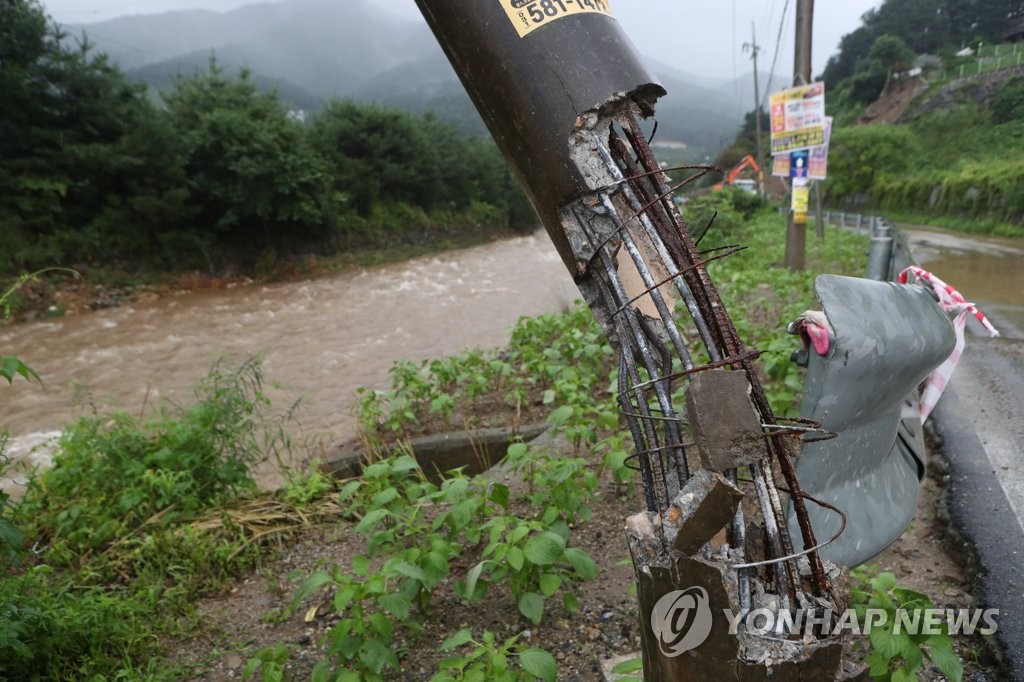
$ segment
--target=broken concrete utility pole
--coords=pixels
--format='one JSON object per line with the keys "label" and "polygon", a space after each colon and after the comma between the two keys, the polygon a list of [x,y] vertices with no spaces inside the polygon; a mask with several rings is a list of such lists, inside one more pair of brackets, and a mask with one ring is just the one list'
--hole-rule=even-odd
{"label": "broken concrete utility pole", "polygon": [[[706,263],[736,251],[700,254],[673,200],[673,189],[650,149],[642,121],[653,117],[655,101],[666,92],[647,71],[604,0],[416,0],[422,12],[532,202],[565,265],[619,353],[619,405],[634,441],[646,509],[627,521],[627,534],[639,585],[645,680],[687,680],[836,679],[843,642],[812,633],[783,630],[766,635],[742,628],[734,636],[720,614],[806,609],[837,614],[843,607],[842,571],[820,561],[803,494],[790,460],[791,438],[812,428],[777,423],[753,366],[759,352],[744,347],[707,271]],[[776,476],[783,477],[800,536],[794,538],[787,524]]]}

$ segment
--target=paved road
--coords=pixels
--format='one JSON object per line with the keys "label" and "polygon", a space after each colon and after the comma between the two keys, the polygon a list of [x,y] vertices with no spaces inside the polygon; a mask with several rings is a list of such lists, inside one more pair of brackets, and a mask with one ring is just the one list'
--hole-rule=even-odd
{"label": "paved road", "polygon": [[954,523],[975,547],[982,571],[981,600],[987,606],[1000,609],[999,636],[1008,658],[1013,680],[1024,680],[1024,331],[1014,323],[1024,318],[1024,306],[988,305],[978,302],[979,306],[1002,333],[1000,338],[990,339],[981,335],[980,325],[968,335],[966,351],[950,385],[934,411],[934,424],[944,443],[942,449],[951,465],[951,511]]}

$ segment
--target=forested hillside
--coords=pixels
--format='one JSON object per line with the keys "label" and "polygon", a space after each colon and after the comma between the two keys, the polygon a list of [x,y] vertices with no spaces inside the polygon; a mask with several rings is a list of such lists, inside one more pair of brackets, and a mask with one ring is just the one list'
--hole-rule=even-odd
{"label": "forested hillside", "polygon": [[[835,118],[825,192],[829,205],[853,210],[884,210],[892,217],[931,222],[972,230],[1024,234],[1024,42],[1013,42],[1004,38],[1020,40],[1024,31],[1024,4],[1019,0],[886,0],[863,16],[861,26],[842,38],[839,52],[830,59],[820,79],[825,81],[827,111]],[[734,142],[719,153],[715,164],[727,169],[756,150],[755,117],[751,110]],[[762,130],[770,130],[767,112],[761,110]],[[767,132],[761,142],[768,159]]]}
{"label": "forested hillside", "polygon": [[[1017,0],[887,0],[877,9],[865,14],[861,27],[843,38],[840,52],[830,60],[822,76],[826,82],[828,107],[836,119],[826,191],[831,204],[887,210],[893,214],[974,229],[1012,232],[1024,223],[1024,44],[1003,41],[1024,18],[1024,4]],[[878,100],[873,110],[895,109],[894,124],[865,125],[873,118],[863,116],[869,104]],[[908,104],[895,102],[909,79],[917,96]]]}
{"label": "forested hillside", "polygon": [[469,231],[533,228],[533,213],[490,139],[464,137],[446,123],[376,106],[332,102],[305,124],[290,112],[273,92],[261,91],[247,72],[229,73],[211,60],[201,73],[177,80],[155,100],[89,46],[74,47],[46,16],[37,0],[14,0],[0,6],[0,93],[0,275],[55,265],[116,265],[128,269],[216,269],[270,262],[293,253],[318,253],[441,240]]}

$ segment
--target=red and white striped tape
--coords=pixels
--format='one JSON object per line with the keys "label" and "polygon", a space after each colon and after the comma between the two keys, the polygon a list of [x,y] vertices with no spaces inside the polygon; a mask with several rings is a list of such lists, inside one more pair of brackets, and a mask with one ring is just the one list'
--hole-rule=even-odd
{"label": "red and white striped tape", "polygon": [[953,321],[956,337],[955,347],[949,358],[927,378],[917,412],[923,422],[929,416],[948,384],[965,348],[965,333],[967,314],[973,314],[993,338],[1000,335],[995,328],[974,304],[968,301],[954,288],[933,274],[917,266],[911,266],[902,271],[897,279],[901,284],[917,283],[931,288],[938,298],[939,305],[945,312],[957,315]]}

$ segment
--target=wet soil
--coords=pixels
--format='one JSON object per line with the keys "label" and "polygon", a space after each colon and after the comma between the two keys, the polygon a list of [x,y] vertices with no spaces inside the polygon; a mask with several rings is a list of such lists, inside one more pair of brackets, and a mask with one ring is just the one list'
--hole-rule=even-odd
{"label": "wet soil", "polygon": [[[423,633],[398,632],[393,645],[402,657],[402,670],[387,677],[396,680],[429,680],[443,657],[439,645],[449,635],[468,626],[478,635],[486,628],[502,638],[518,635],[522,643],[548,650],[559,663],[559,680],[602,680],[601,661],[636,653],[639,648],[638,616],[631,589],[634,575],[622,529],[625,517],[638,511],[640,496],[636,490],[622,490],[605,480],[593,505],[593,519],[574,528],[571,543],[585,549],[602,569],[597,579],[574,590],[583,608],[577,614],[564,611],[556,598],[548,599],[544,620],[538,627],[521,617],[509,592],[493,589],[482,602],[467,604],[455,596],[450,580],[438,587]],[[322,641],[334,622],[328,595],[320,595],[289,614],[289,605],[298,582],[313,571],[336,563],[346,567],[351,557],[365,550],[361,539],[343,522],[330,526],[311,529],[277,554],[260,572],[235,583],[225,593],[197,603],[198,627],[192,636],[172,642],[167,663],[186,666],[188,679],[216,682],[239,679],[247,658],[262,647],[285,643],[292,653],[286,668],[294,680],[306,679],[323,654]],[[959,539],[951,537],[942,495],[947,469],[941,456],[933,456],[928,477],[924,480],[916,517],[904,536],[870,564],[879,571],[892,571],[901,585],[927,594],[937,608],[973,608],[978,606],[974,581]],[[993,642],[980,635],[954,637],[954,646],[965,667],[964,681],[989,682],[1006,679]],[[469,552],[466,559],[452,566],[452,579],[461,577],[477,560]],[[926,662],[919,679],[931,681],[946,679]],[[854,657],[866,656],[866,642],[854,642]],[[515,491],[519,485],[511,474],[498,473]],[[310,609],[322,603],[313,616]]]}

